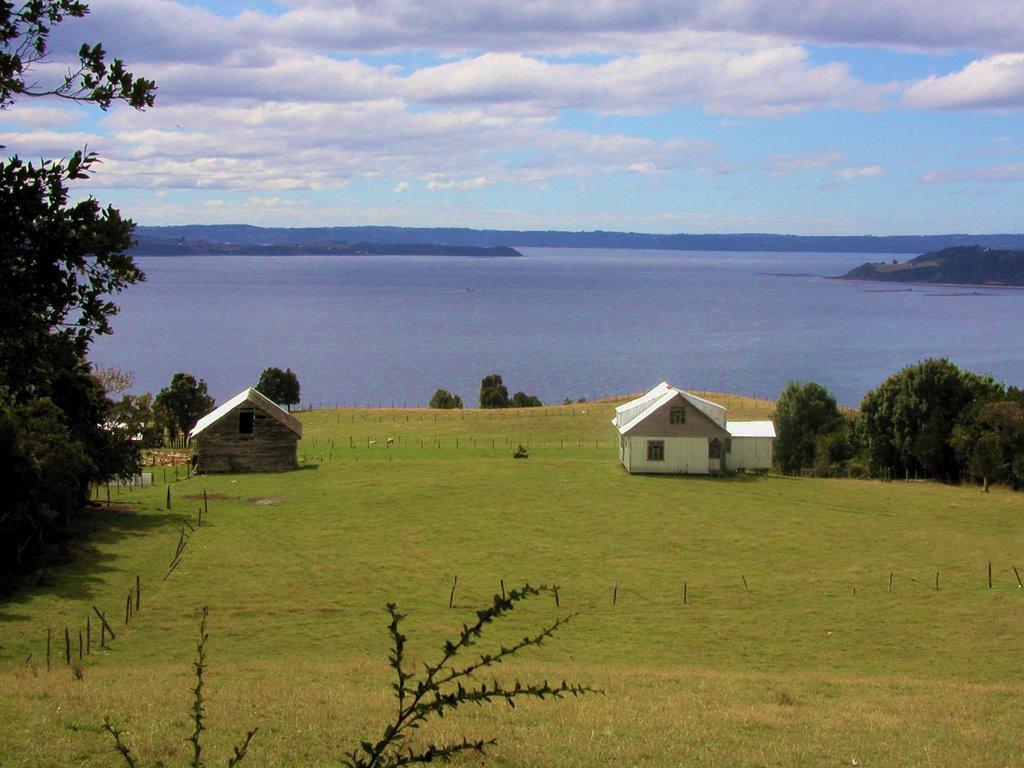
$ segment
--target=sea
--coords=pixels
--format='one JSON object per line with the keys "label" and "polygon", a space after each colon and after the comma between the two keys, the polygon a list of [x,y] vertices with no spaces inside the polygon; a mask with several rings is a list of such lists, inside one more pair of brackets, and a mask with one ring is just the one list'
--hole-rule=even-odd
{"label": "sea", "polygon": [[856,406],[866,392],[902,367],[928,357],[947,357],[958,365],[1018,386],[1024,385],[1024,289],[867,283],[829,279],[865,261],[891,261],[893,254],[719,252],[525,248],[521,259],[423,256],[237,256],[137,257],[148,279],[119,295],[113,334],[95,339],[91,361],[133,373],[135,392],[157,392],[180,370],[204,379],[218,403],[256,382],[265,367],[293,368],[301,382],[302,406],[423,406],[437,388],[449,389],[473,405],[482,376],[499,372],[511,393],[520,389],[549,403],[638,392],[666,380],[679,387],[774,398],[789,380],[814,380],[826,385],[843,405]]}

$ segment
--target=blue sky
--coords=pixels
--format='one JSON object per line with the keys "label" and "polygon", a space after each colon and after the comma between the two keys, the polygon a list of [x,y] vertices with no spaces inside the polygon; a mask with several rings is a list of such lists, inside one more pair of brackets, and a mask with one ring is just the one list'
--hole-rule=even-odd
{"label": "blue sky", "polygon": [[376,224],[676,232],[907,233],[1020,231],[1024,197],[1024,3],[1014,0],[924,2],[920,0],[736,0],[732,2],[631,2],[396,0],[387,3],[301,0],[278,3],[94,0],[89,18],[64,22],[55,40],[55,68],[38,70],[42,79],[53,75],[81,41],[99,41],[160,86],[156,108],[142,114],[118,107],[109,112],[33,100],[0,114],[1,143],[21,155],[56,157],[87,144],[106,160],[87,190],[143,223],[247,223],[289,226]]}

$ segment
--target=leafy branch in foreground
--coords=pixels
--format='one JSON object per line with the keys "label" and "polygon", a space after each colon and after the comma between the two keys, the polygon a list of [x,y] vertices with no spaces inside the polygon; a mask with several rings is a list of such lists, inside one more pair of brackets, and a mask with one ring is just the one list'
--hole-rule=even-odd
{"label": "leafy branch in foreground", "polygon": [[[202,734],[206,729],[203,723],[205,718],[204,677],[206,669],[206,643],[209,638],[207,631],[208,608],[204,605],[200,625],[200,638],[197,644],[197,657],[193,664],[196,677],[196,686],[192,689],[193,699],[190,709],[194,727],[193,732],[187,740],[192,746],[192,758],[189,768],[202,768],[206,765],[202,762]],[[114,750],[120,754],[129,768],[138,768],[138,763],[130,748],[123,739],[124,731],[117,728],[111,721],[109,717],[105,717],[103,727],[111,736],[114,742]],[[247,732],[241,743],[233,747],[233,754],[227,761],[228,768],[233,768],[245,758],[250,744],[258,728],[253,728]]]}
{"label": "leafy branch in foreground", "polygon": [[502,662],[526,648],[540,645],[569,621],[570,617],[563,617],[510,645],[501,645],[496,652],[481,655],[463,664],[456,664],[456,656],[476,643],[489,625],[506,616],[522,601],[548,591],[547,587],[534,588],[528,584],[505,595],[495,595],[490,606],[476,612],[476,622],[463,626],[456,641],[445,641],[439,660],[433,664],[425,663],[422,672],[416,674],[407,665],[405,654],[406,636],[401,633],[400,624],[405,615],[398,612],[395,604],[388,604],[387,609],[391,619],[388,628],[393,643],[388,665],[395,671],[396,714],[376,743],[365,741],[349,753],[343,763],[350,768],[395,768],[416,763],[447,762],[459,753],[472,752],[483,755],[486,747],[496,743],[494,739],[469,740],[440,745],[429,743],[424,747],[412,747],[409,742],[414,732],[432,717],[441,718],[464,704],[482,705],[501,701],[514,708],[517,700],[525,698],[559,698],[597,692],[592,687],[563,681],[553,685],[547,682],[505,685],[497,681],[476,683],[475,674]]}

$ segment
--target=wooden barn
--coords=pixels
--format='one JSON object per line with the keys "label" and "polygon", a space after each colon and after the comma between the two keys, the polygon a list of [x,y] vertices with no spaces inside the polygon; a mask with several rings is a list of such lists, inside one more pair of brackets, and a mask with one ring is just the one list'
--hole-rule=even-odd
{"label": "wooden barn", "polygon": [[206,473],[291,470],[297,468],[297,444],[302,435],[302,425],[296,418],[256,390],[251,388],[238,394],[199,420],[189,434],[194,445],[198,471]]}
{"label": "wooden barn", "polygon": [[727,470],[768,470],[772,463],[775,432],[772,421],[729,422],[725,407],[663,382],[643,395],[618,407],[613,422],[620,435],[619,455],[624,467],[631,473],[715,474]]}

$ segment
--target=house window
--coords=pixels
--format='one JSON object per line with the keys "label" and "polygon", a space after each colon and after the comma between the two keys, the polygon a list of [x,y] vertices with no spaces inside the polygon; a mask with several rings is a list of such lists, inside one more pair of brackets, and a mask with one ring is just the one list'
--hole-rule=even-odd
{"label": "house window", "polygon": [[725,450],[726,454],[731,454],[732,445],[731,440],[732,439],[726,439],[725,442]]}
{"label": "house window", "polygon": [[686,420],[686,412],[684,407],[678,406],[670,407],[670,424],[685,424]]}
{"label": "house window", "polygon": [[647,461],[664,461],[664,441],[657,440],[647,441]]}
{"label": "house window", "polygon": [[710,440],[709,447],[708,457],[711,459],[720,459],[721,455],[721,444],[718,439]]}
{"label": "house window", "polygon": [[251,411],[241,411],[239,414],[239,434],[246,435],[250,435],[254,433],[254,426],[255,414]]}

